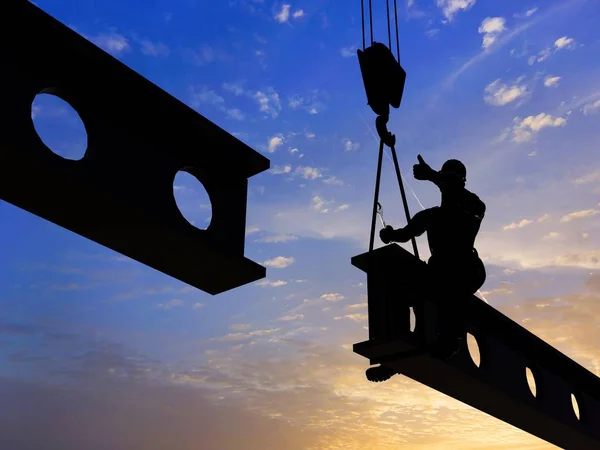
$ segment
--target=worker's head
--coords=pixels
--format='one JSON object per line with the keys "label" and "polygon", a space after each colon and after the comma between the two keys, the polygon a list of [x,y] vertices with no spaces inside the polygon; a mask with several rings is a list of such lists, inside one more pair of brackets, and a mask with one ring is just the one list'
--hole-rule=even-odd
{"label": "worker's head", "polygon": [[443,182],[446,183],[458,186],[464,186],[466,182],[466,168],[463,163],[458,160],[454,159],[450,159],[445,162],[442,166],[440,173],[442,176]]}

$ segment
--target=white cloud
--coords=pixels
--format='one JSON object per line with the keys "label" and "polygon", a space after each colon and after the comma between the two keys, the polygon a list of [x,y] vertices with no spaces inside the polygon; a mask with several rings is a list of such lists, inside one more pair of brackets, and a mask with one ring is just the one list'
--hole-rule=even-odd
{"label": "white cloud", "polygon": [[471,8],[475,4],[476,0],[436,0],[436,4],[438,8],[442,9],[443,14],[448,21],[452,21],[455,15],[460,11],[465,11]]}
{"label": "white cloud", "polygon": [[555,46],[557,50],[573,48],[574,40],[575,39],[564,36],[555,41]]}
{"label": "white cloud", "polygon": [[274,17],[276,21],[280,23],[284,23],[288,22],[290,14],[291,5],[287,4],[283,4],[280,11]]}
{"label": "white cloud", "polygon": [[287,284],[287,282],[282,280],[272,281],[270,281],[266,279],[264,279],[256,283],[257,286],[266,287],[270,287],[274,288],[275,287],[279,287],[283,286]]}
{"label": "white cloud", "polygon": [[585,116],[598,112],[600,109],[600,100],[597,100],[597,101],[584,105],[582,110]]}
{"label": "white cloud", "polygon": [[264,265],[268,267],[277,268],[281,269],[289,266],[295,262],[295,259],[292,257],[287,257],[279,256],[274,258],[270,259],[264,261],[263,264]]}
{"label": "white cloud", "polygon": [[224,98],[219,95],[214,91],[205,86],[197,87],[199,86],[193,86],[190,88],[192,97],[191,102],[192,106],[196,108],[202,103],[212,104],[216,106],[224,104]]}
{"label": "white cloud", "polygon": [[490,105],[499,106],[503,106],[527,95],[528,93],[526,86],[517,82],[510,86],[501,82],[501,79],[497,79],[486,86],[484,90],[484,101]]}
{"label": "white cloud", "polygon": [[560,220],[560,222],[565,223],[574,220],[582,219],[594,216],[600,213],[600,210],[590,209],[586,209],[588,210],[584,210],[573,212],[563,216]]}
{"label": "white cloud", "polygon": [[295,20],[296,19],[302,18],[305,14],[303,10],[301,9],[297,10],[292,14],[292,16]]}
{"label": "white cloud", "polygon": [[252,96],[258,104],[260,112],[265,113],[269,115],[273,118],[277,118],[281,110],[281,103],[279,95],[273,88],[269,87],[266,92],[260,91],[255,92]]}
{"label": "white cloud", "polygon": [[312,197],[311,202],[311,208],[316,211],[323,213],[326,213],[330,210],[324,207],[327,205],[332,203],[332,201],[328,201],[324,199],[318,195],[316,195]]}
{"label": "white cloud", "polygon": [[330,176],[324,179],[323,178],[323,183],[330,185],[342,185],[344,184],[343,181],[334,176]]}
{"label": "white cloud", "polygon": [[338,206],[335,211],[337,212],[341,212],[346,210],[350,207],[349,206],[348,204],[343,204],[339,206]]}
{"label": "white cloud", "polygon": [[167,57],[170,53],[169,47],[162,43],[154,43],[148,40],[142,40],[140,43],[142,53],[149,56],[160,57]]}
{"label": "white cloud", "polygon": [[301,166],[296,168],[296,173],[297,173],[301,174],[304,179],[307,179],[314,180],[323,176],[319,169],[308,166]]}
{"label": "white cloud", "polygon": [[528,58],[528,63],[530,66],[537,62],[542,62],[549,58],[551,56],[552,52],[550,48],[546,48],[542,50],[536,55],[533,55]]}
{"label": "white cloud", "polygon": [[289,165],[279,166],[277,165],[275,166],[269,170],[270,173],[275,174],[288,174],[292,171],[292,167],[293,166]]}
{"label": "white cloud", "polygon": [[283,143],[283,136],[281,135],[277,135],[270,138],[269,137],[267,150],[270,154],[271,153],[275,152]]}
{"label": "white cloud", "polygon": [[532,16],[536,11],[537,13],[538,8],[536,7],[530,9],[525,12],[525,16],[528,17]]}
{"label": "white cloud", "polygon": [[113,32],[99,34],[90,38],[91,41],[104,50],[109,53],[116,55],[120,54],[130,49],[131,47],[128,40],[122,35],[118,33],[113,31]]}
{"label": "white cloud", "polygon": [[356,50],[357,50],[355,46],[350,46],[352,47],[345,47],[341,49],[341,55],[346,58],[353,57],[354,57],[357,55]]}
{"label": "white cloud", "polygon": [[289,315],[278,318],[277,320],[282,321],[295,321],[300,320],[304,318],[304,315],[302,314],[298,314],[294,315]]}
{"label": "white cloud", "polygon": [[544,81],[544,85],[547,87],[552,87],[557,86],[558,81],[562,78],[559,76],[551,76],[549,75],[545,77]]}
{"label": "white cloud", "polygon": [[559,237],[560,235],[560,233],[556,232],[550,232],[542,237],[542,239],[546,240],[555,239]]}
{"label": "white cloud", "polygon": [[178,307],[182,306],[184,303],[182,300],[178,299],[173,299],[166,303],[162,303],[157,305],[157,308],[165,310],[169,310]]}
{"label": "white cloud", "polygon": [[205,307],[205,304],[199,302],[195,303],[192,307],[194,309],[201,309]]}
{"label": "white cloud", "polygon": [[482,47],[486,50],[492,46],[497,39],[500,34],[506,30],[505,23],[505,19],[501,17],[486,17],[482,22],[479,28],[478,27],[478,32],[483,35]]}
{"label": "white cloud", "polygon": [[276,234],[278,235],[266,236],[261,238],[257,240],[257,242],[268,243],[284,243],[294,241],[298,239],[298,237],[293,235],[283,234]]}
{"label": "white cloud", "polygon": [[514,124],[513,129],[513,136],[512,141],[516,143],[528,142],[532,140],[535,134],[545,128],[552,127],[557,127],[564,126],[567,121],[561,117],[555,117],[545,113],[541,113],[536,116],[529,116],[521,120],[521,119],[517,117],[513,120]]}
{"label": "white cloud", "polygon": [[353,142],[351,140],[347,139],[344,142],[344,147],[345,151],[354,151],[359,149],[361,144]]}
{"label": "white cloud", "polygon": [[245,115],[244,114],[240,109],[236,108],[231,108],[233,109],[228,109],[226,112],[228,117],[239,121],[243,121],[245,119]]}
{"label": "white cloud", "polygon": [[342,300],[345,298],[342,294],[336,293],[327,293],[321,295],[320,298],[327,301],[333,302],[337,302]]}
{"label": "white cloud", "polygon": [[533,223],[533,220],[523,219],[519,222],[515,222],[503,227],[503,230],[508,231],[506,230],[511,230],[515,229],[522,228]]}
{"label": "white cloud", "polygon": [[430,38],[432,38],[436,36],[440,31],[441,30],[437,28],[433,28],[425,31],[425,35]]}
{"label": "white cloud", "polygon": [[236,95],[237,96],[243,95],[245,92],[245,90],[242,82],[225,82],[221,84],[223,89]]}
{"label": "white cloud", "polygon": [[248,227],[246,230],[245,234],[248,235],[256,233],[260,231],[261,230],[257,227]]}

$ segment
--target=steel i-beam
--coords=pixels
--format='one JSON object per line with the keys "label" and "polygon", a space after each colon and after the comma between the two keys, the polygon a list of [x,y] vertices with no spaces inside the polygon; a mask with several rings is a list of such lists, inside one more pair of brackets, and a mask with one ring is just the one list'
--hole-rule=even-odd
{"label": "steel i-beam", "polygon": [[[0,32],[0,81],[4,88],[0,109],[0,198],[49,221],[211,294],[217,294],[264,277],[266,268],[244,257],[246,210],[248,178],[269,168],[270,161],[26,0],[6,0],[0,7],[4,19]],[[35,131],[32,120],[32,102],[39,93],[57,94],[77,111],[87,130],[88,147],[84,157],[77,161],[63,159],[45,146]],[[182,169],[197,177],[207,191],[212,207],[212,220],[207,230],[199,230],[186,221],[177,207],[173,192],[174,177]]]}
{"label": "steel i-beam", "polygon": [[[422,299],[423,282],[434,282],[427,279],[427,265],[398,245],[392,244],[352,258],[352,264],[367,273],[369,340],[354,345],[354,352],[368,358],[371,364],[380,364],[551,443],[570,450],[600,449],[600,379],[592,373],[521,326],[474,296],[469,298],[465,310],[466,331],[476,338],[480,354],[480,365],[476,365],[470,355],[466,342],[458,355],[448,362],[433,357],[421,351],[422,336],[431,336],[437,317],[436,304]],[[418,336],[410,330],[409,305],[414,305],[417,327],[424,326]],[[534,396],[527,383],[526,368],[530,369],[535,378],[536,392]],[[572,394],[575,398],[579,412],[578,418],[572,404]]]}

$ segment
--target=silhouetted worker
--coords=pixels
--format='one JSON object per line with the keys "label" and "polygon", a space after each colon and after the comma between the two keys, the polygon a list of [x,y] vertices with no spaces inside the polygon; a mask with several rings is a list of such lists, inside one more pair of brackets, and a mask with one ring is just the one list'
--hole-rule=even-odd
{"label": "silhouetted worker", "polygon": [[[418,155],[418,164],[413,166],[414,177],[419,180],[428,180],[437,185],[441,192],[441,206],[429,208],[415,214],[406,227],[395,230],[389,225],[380,231],[380,237],[384,243],[397,242],[406,242],[426,232],[431,255],[428,261],[428,279],[422,281],[425,295],[433,296],[438,301],[440,317],[438,337],[432,351],[433,355],[449,360],[458,354],[464,330],[461,323],[462,315],[462,305],[467,297],[474,294],[484,283],[486,276],[485,268],[474,246],[475,240],[485,213],[486,206],[477,196],[466,189],[466,168],[460,161],[453,159],[446,161],[439,172],[434,170]],[[367,376],[371,381],[385,381],[395,374],[393,370],[380,366],[368,369]]]}

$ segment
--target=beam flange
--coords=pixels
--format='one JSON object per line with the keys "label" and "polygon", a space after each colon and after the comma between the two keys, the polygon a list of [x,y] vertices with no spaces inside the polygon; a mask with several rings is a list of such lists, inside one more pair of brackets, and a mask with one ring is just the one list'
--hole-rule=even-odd
{"label": "beam flange", "polygon": [[[427,265],[396,244],[393,244],[352,258],[352,264],[367,273],[369,320],[369,340],[354,345],[354,352],[368,358],[371,364],[379,363],[432,388],[562,448],[575,449],[600,449],[600,379],[592,373],[521,326],[474,296],[468,299],[465,320],[468,332],[476,339],[480,354],[479,367],[471,358],[466,342],[457,357],[446,362],[421,351],[423,342],[430,339],[432,324],[436,322],[437,308],[435,303],[426,301],[419,296],[420,287],[427,278]],[[416,320],[425,326],[422,334],[417,335],[409,329],[409,305],[415,306]],[[526,372],[527,366],[535,376],[536,396],[532,394],[527,383]],[[579,411],[578,419],[572,404],[571,394],[576,398]]]}
{"label": "beam flange", "polygon": [[[269,168],[269,160],[26,0],[8,0],[1,5],[4,20],[0,32],[0,81],[4,88],[0,111],[0,198],[18,207],[211,294],[216,294],[265,277],[266,269],[244,256],[248,178]],[[32,122],[32,102],[39,93],[52,93],[66,101],[77,111],[86,127],[88,146],[85,156],[79,161],[66,160],[55,154],[39,139]],[[186,221],[177,207],[173,193],[174,177],[182,169],[197,177],[207,191],[212,207],[211,224],[206,230],[199,230]]]}

